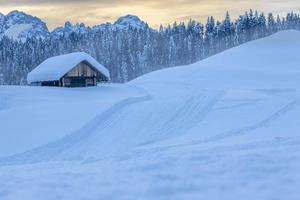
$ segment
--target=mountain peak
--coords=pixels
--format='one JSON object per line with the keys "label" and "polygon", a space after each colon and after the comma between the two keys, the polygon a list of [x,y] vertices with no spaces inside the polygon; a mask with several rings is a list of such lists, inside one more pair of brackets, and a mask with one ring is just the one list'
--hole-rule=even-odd
{"label": "mountain peak", "polygon": [[138,16],[129,14],[124,16],[119,17],[119,19],[117,21],[125,19],[128,19],[136,21],[142,21]]}
{"label": "mountain peak", "polygon": [[70,21],[66,21],[64,27],[72,27],[73,25]]}
{"label": "mountain peak", "polygon": [[5,17],[8,19],[6,20],[10,20],[10,19],[15,21],[20,20],[37,20],[41,21],[40,19],[31,15],[25,13],[21,11],[16,10],[9,12]]}
{"label": "mountain peak", "polygon": [[148,27],[148,25],[137,16],[133,15],[129,15],[131,14],[124,16],[119,18],[114,24],[115,25],[120,27],[123,28],[134,27],[132,28],[142,29]]}
{"label": "mountain peak", "polygon": [[7,14],[7,16],[12,15],[29,15],[27,14],[22,11],[16,10],[14,10],[10,12]]}
{"label": "mountain peak", "polygon": [[1,21],[1,14],[0,17],[0,22],[2,25],[2,29],[0,26],[0,37],[5,36],[17,40],[22,40],[22,41],[26,40],[26,38],[34,37],[38,37],[42,38],[48,35],[49,33],[48,29],[45,23],[38,18],[17,10],[14,10],[9,13],[5,16],[4,14]]}
{"label": "mountain peak", "polygon": [[[45,23],[40,19],[36,17],[30,15],[22,11],[14,10],[6,15],[0,14],[0,38],[4,36],[17,40],[21,40],[24,41],[28,38],[35,37],[39,38],[43,38],[47,37],[50,33]],[[103,28],[120,29],[126,29],[130,28],[139,29],[145,29],[149,27],[148,24],[141,20],[138,16],[129,14],[119,18],[114,24],[108,23],[100,25],[95,26],[91,28],[82,23],[78,23],[74,24],[68,21],[62,27],[58,27],[51,32],[51,35],[61,36],[64,35],[68,35],[74,32],[77,33],[85,33],[91,30],[96,31]]]}
{"label": "mountain peak", "polygon": [[79,23],[73,24],[69,21],[65,22],[65,23],[64,27],[67,28],[72,28],[70,29],[79,28],[86,28],[85,24],[83,23]]}
{"label": "mountain peak", "polygon": [[53,30],[51,34],[54,36],[58,36],[69,35],[74,32],[77,33],[84,33],[88,31],[89,29],[89,27],[86,27],[84,23],[79,23],[73,24],[69,21],[67,21],[63,27],[59,27]]}

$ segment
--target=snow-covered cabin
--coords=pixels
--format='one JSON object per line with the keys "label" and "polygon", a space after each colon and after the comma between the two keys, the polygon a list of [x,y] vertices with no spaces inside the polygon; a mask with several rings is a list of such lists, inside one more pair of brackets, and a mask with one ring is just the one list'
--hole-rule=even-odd
{"label": "snow-covered cabin", "polygon": [[95,86],[98,82],[102,82],[110,80],[110,75],[108,70],[104,66],[97,62],[94,58],[87,54],[82,52],[73,53],[54,57],[53,57],[46,60],[28,74],[27,78],[28,84],[35,85],[46,86],[69,87],[80,87]]}

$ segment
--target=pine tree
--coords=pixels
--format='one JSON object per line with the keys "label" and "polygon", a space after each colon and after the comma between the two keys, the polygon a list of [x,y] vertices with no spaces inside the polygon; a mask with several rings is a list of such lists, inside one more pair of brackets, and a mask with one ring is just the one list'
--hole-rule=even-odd
{"label": "pine tree", "polygon": [[276,32],[277,30],[275,21],[272,13],[269,13],[268,16],[268,34],[272,34]]}

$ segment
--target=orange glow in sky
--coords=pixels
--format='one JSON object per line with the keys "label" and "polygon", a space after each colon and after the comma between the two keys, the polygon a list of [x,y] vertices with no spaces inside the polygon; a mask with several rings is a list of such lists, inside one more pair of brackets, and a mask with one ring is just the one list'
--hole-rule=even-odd
{"label": "orange glow in sky", "polygon": [[186,21],[190,19],[195,19],[205,23],[207,17],[212,15],[221,20],[227,11],[231,12],[232,19],[243,13],[250,8],[265,12],[272,12],[278,14],[284,14],[292,10],[296,12],[300,11],[300,0],[137,0],[86,0],[84,1],[78,0],[2,0],[0,3],[0,12],[6,14],[13,10],[20,10],[40,18],[47,23],[49,29],[63,25],[65,21],[70,21],[74,23],[81,22],[91,26],[105,22],[113,22],[119,17],[128,14],[132,14],[137,15],[152,26],[157,27],[161,24],[167,24],[176,21]]}

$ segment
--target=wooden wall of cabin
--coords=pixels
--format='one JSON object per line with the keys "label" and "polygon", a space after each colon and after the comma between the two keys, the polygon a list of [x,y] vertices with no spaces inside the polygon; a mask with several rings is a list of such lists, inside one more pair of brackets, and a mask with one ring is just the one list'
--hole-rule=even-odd
{"label": "wooden wall of cabin", "polygon": [[[97,82],[100,81],[107,81],[107,77],[106,79],[102,74],[97,71],[91,66],[86,62],[81,62],[71,70],[63,77],[60,80],[60,86],[64,87],[84,87],[82,84],[83,80],[85,82],[84,86],[96,86]],[[80,82],[79,86],[78,85],[77,86],[78,82]]]}
{"label": "wooden wall of cabin", "polygon": [[[96,84],[96,80],[98,76],[99,78],[100,73],[92,68],[89,64],[85,62],[81,62],[66,74],[60,81],[62,87],[76,87],[95,86]],[[91,82],[92,79],[92,84]]]}
{"label": "wooden wall of cabin", "polygon": [[96,77],[100,75],[99,72],[98,72],[92,68],[89,64],[85,62],[82,62],[80,63],[65,75],[65,77]]}

